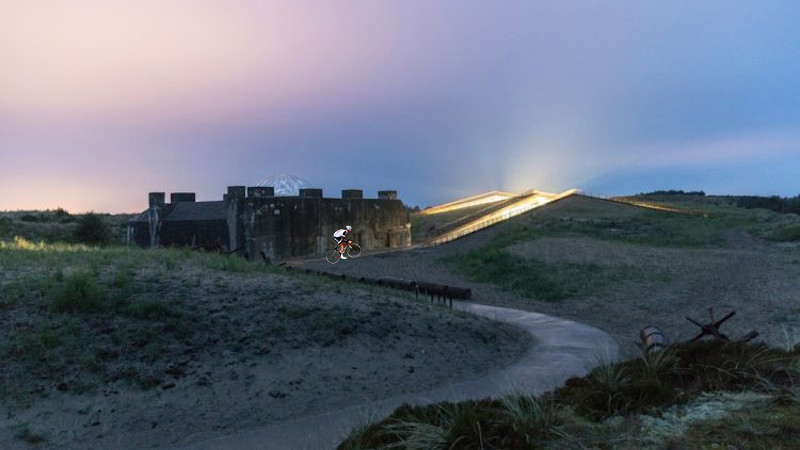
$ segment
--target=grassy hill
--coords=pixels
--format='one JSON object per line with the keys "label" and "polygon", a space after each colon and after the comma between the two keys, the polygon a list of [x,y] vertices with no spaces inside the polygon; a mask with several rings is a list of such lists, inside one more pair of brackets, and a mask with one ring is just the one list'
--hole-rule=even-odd
{"label": "grassy hill", "polygon": [[[800,248],[791,239],[800,217],[766,209],[737,207],[731,198],[665,195],[665,205],[705,212],[703,216],[674,214],[582,196],[570,197],[448,244],[426,250],[430,258],[469,281],[477,301],[546,313],[588,323],[612,334],[630,360],[616,363],[599,360],[600,366],[585,377],[570,380],[563,388],[536,398],[524,395],[455,404],[439,404],[421,408],[402,407],[387,419],[355,431],[339,449],[385,448],[616,449],[795,448],[800,436],[800,346],[800,311],[796,293],[800,291]],[[718,316],[734,309],[738,314],[722,327],[733,340],[755,328],[763,342],[750,344],[683,343],[700,330],[683,318],[688,315],[705,322],[709,305],[715,307]],[[658,325],[675,344],[666,353],[638,358],[638,331],[646,325]],[[403,261],[398,257],[397,276],[403,276]],[[413,259],[416,265],[428,264],[420,254]],[[389,257],[383,262],[384,270],[392,268]],[[648,203],[662,199],[647,195]],[[496,294],[487,285],[506,293]]]}
{"label": "grassy hill", "polygon": [[374,397],[436,386],[444,369],[453,377],[475,376],[498,362],[507,363],[530,344],[527,335],[520,330],[416,300],[410,295],[292,272],[227,255],[172,249],[143,249],[118,246],[96,247],[73,244],[33,242],[17,237],[10,242],[0,242],[0,383],[0,403],[8,417],[0,423],[0,448],[21,448],[46,441],[48,448],[148,448],[179,444],[185,436],[210,437],[293,417],[347,406],[362,396]]}

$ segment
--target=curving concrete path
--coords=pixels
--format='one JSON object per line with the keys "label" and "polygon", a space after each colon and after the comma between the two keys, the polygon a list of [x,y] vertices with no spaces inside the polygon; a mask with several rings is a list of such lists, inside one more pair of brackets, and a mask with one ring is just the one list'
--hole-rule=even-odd
{"label": "curving concrete path", "polygon": [[454,307],[495,320],[511,323],[528,331],[535,339],[533,346],[521,359],[509,366],[477,379],[456,382],[430,391],[413,394],[407,394],[318,415],[293,420],[236,434],[221,437],[179,448],[183,450],[317,450],[332,449],[347,436],[354,427],[383,418],[403,404],[425,404],[446,401],[476,400],[488,397],[498,397],[506,394],[523,392],[537,395],[561,385],[570,377],[583,375],[598,363],[599,358],[605,361],[616,360],[619,356],[619,350],[615,341],[601,330],[579,323],[541,314],[500,307],[453,301]]}

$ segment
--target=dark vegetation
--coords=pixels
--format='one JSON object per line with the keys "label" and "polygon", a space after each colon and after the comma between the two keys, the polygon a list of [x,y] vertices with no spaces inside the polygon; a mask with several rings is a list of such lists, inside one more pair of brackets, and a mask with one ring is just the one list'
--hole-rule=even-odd
{"label": "dark vegetation", "polygon": [[799,196],[788,198],[784,198],[776,196],[765,197],[761,196],[738,196],[733,197],[738,207],[749,208],[761,208],[770,210],[781,213],[785,213],[800,214],[800,194]]}
{"label": "dark vegetation", "polygon": [[62,208],[54,210],[34,211],[0,212],[0,241],[10,241],[17,236],[33,242],[58,243],[82,243],[90,245],[102,245],[125,244],[127,222],[133,216],[129,214],[119,214],[115,215],[91,213],[83,214],[71,214]]}
{"label": "dark vegetation", "polygon": [[100,215],[91,212],[82,216],[78,221],[78,226],[74,234],[77,242],[92,245],[106,245],[110,243],[111,239],[111,233],[109,225],[103,219]]}
{"label": "dark vegetation", "polygon": [[[766,448],[788,448],[800,433],[800,394],[796,380],[800,381],[800,345],[788,351],[741,343],[723,343],[715,341],[675,345],[660,353],[614,364],[602,364],[584,377],[569,379],[564,387],[536,398],[523,395],[454,404],[443,403],[420,407],[402,406],[384,420],[357,430],[336,448],[341,450],[393,448],[400,449],[520,449],[559,448],[615,448],[625,442],[637,442],[638,435],[647,429],[619,430],[611,435],[602,432],[607,426],[605,420],[614,416],[631,417],[643,414],[659,415],[661,411],[674,405],[687,405],[701,399],[705,393],[754,391],[770,395],[775,404],[783,405],[781,414],[762,415],[759,420],[763,433],[740,433],[744,443],[767,440],[775,446]],[[687,437],[674,440],[669,448],[696,448],[731,438],[723,432],[729,421],[717,419],[706,428],[700,423],[694,424]]]}
{"label": "dark vegetation", "polygon": [[672,190],[658,190],[649,192],[637,194],[640,196],[663,196],[667,195],[696,196],[704,196],[706,195],[704,191],[694,191]]}
{"label": "dark vegetation", "polygon": [[[789,213],[796,214],[800,214],[800,195],[793,197],[767,196],[713,196],[717,199],[724,199],[738,207],[751,209],[758,208],[765,209],[784,214]],[[667,202],[671,198],[689,197],[693,196],[702,197],[706,196],[704,191],[663,190],[662,190],[659,190],[650,192],[637,194],[638,196],[645,197],[653,197],[664,198]]]}

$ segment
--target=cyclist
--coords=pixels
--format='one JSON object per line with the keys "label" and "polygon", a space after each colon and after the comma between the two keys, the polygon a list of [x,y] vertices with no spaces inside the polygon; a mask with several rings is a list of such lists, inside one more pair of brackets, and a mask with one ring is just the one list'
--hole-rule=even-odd
{"label": "cyclist", "polygon": [[336,240],[336,242],[339,246],[339,250],[341,259],[347,259],[344,253],[344,246],[347,239],[346,236],[351,231],[352,227],[348,225],[345,229],[340,229],[336,231],[333,235]]}

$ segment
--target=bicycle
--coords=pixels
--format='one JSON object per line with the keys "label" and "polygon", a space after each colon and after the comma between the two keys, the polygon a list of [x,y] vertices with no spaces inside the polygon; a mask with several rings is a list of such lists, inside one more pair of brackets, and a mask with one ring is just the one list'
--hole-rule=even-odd
{"label": "bicycle", "polygon": [[[362,250],[359,244],[353,243],[353,240],[348,240],[345,245],[344,248],[349,258],[356,258],[360,255]],[[334,248],[326,253],[326,259],[329,263],[334,264],[338,263],[341,258],[339,251],[339,244],[332,240]]]}

